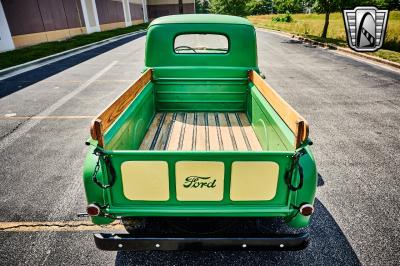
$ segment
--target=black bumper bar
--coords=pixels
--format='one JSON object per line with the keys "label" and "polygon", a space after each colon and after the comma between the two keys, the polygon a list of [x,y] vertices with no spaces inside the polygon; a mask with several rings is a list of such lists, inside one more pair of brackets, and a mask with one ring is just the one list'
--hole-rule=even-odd
{"label": "black bumper bar", "polygon": [[152,237],[141,236],[139,237],[128,234],[114,234],[102,233],[94,235],[95,243],[99,249],[112,251],[119,250],[300,250],[307,247],[309,240],[309,233],[304,233],[285,235],[279,235],[255,237],[169,237]]}

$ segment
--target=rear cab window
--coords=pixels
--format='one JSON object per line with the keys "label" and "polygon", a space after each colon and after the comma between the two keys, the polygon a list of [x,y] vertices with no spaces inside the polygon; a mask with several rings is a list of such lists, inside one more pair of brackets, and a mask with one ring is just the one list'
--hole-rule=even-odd
{"label": "rear cab window", "polygon": [[178,54],[224,54],[228,53],[229,49],[229,41],[227,36],[221,34],[209,33],[191,33],[189,34],[182,34],[175,37],[174,42],[174,52]]}

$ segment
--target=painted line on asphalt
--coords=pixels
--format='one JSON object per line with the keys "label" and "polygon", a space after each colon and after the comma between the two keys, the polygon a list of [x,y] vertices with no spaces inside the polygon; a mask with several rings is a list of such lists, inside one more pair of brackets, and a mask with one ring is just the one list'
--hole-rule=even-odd
{"label": "painted line on asphalt", "polygon": [[96,225],[89,221],[48,221],[46,222],[0,222],[0,232],[53,232],[66,231],[70,232],[89,231],[97,231],[108,230],[117,231],[124,230],[124,226],[118,221],[112,223],[107,225]]}
{"label": "painted line on asphalt", "polygon": [[[104,68],[98,72],[85,82],[76,89],[72,91],[68,94],[64,96],[43,111],[32,117],[43,117],[50,116],[53,112],[66,103],[74,97],[85,89],[95,81],[101,76],[111,69],[119,61],[114,61],[108,65]],[[6,148],[18,139],[23,136],[43,119],[29,119],[28,121],[22,124],[11,133],[0,140],[0,151]]]}
{"label": "painted line on asphalt", "polygon": [[21,120],[28,119],[61,119],[59,120],[68,119],[92,119],[96,117],[94,116],[9,116],[5,115],[5,116],[0,117],[0,120],[16,120],[23,119]]}

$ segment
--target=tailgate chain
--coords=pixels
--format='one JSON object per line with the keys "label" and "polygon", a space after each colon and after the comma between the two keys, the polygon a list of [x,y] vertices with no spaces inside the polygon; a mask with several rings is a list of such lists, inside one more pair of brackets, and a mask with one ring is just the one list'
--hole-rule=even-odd
{"label": "tailgate chain", "polygon": [[[303,173],[303,169],[299,163],[300,157],[306,153],[304,149],[304,148],[295,153],[292,157],[292,163],[289,171],[286,173],[285,180],[288,186],[289,190],[294,191],[296,191],[302,188],[303,184],[304,175]],[[293,174],[295,171],[296,165],[298,168],[298,170],[300,178],[299,183],[297,186],[293,186],[292,184],[292,180]]]}
{"label": "tailgate chain", "polygon": [[[110,160],[109,156],[98,150],[95,150],[93,153],[98,157],[92,176],[92,178],[93,182],[99,186],[100,188],[105,189],[112,187],[115,182],[115,171],[111,163],[111,158]],[[109,184],[105,185],[100,182],[97,178],[97,175],[100,169],[100,162],[102,156],[107,168],[107,173],[110,177],[111,175],[111,180]]]}

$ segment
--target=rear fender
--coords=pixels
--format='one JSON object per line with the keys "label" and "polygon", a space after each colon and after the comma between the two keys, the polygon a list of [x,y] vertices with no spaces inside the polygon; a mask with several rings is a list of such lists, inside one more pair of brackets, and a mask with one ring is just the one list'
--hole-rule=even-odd
{"label": "rear fender", "polygon": [[[88,151],[85,161],[83,171],[83,179],[86,196],[88,204],[95,203],[102,207],[106,205],[105,196],[105,190],[101,188],[94,182],[92,177],[98,158],[98,156],[94,154],[95,147],[91,145]],[[114,221],[114,219],[106,217],[99,216],[95,217],[91,217],[93,223],[98,224],[108,224]],[[97,174],[97,178],[100,182],[104,183],[103,166],[101,163],[99,170]]]}
{"label": "rear fender", "polygon": [[[303,187],[296,191],[296,195],[295,200],[293,203],[294,206],[299,207],[303,204],[307,203],[313,205],[315,197],[317,185],[317,171],[314,157],[310,151],[309,147],[305,148],[306,152],[300,159],[300,165],[302,166],[304,175],[304,180]],[[311,216],[304,216],[299,213],[296,209],[294,213],[295,216],[288,221],[288,224],[293,227],[298,228],[306,226],[309,224]]]}

